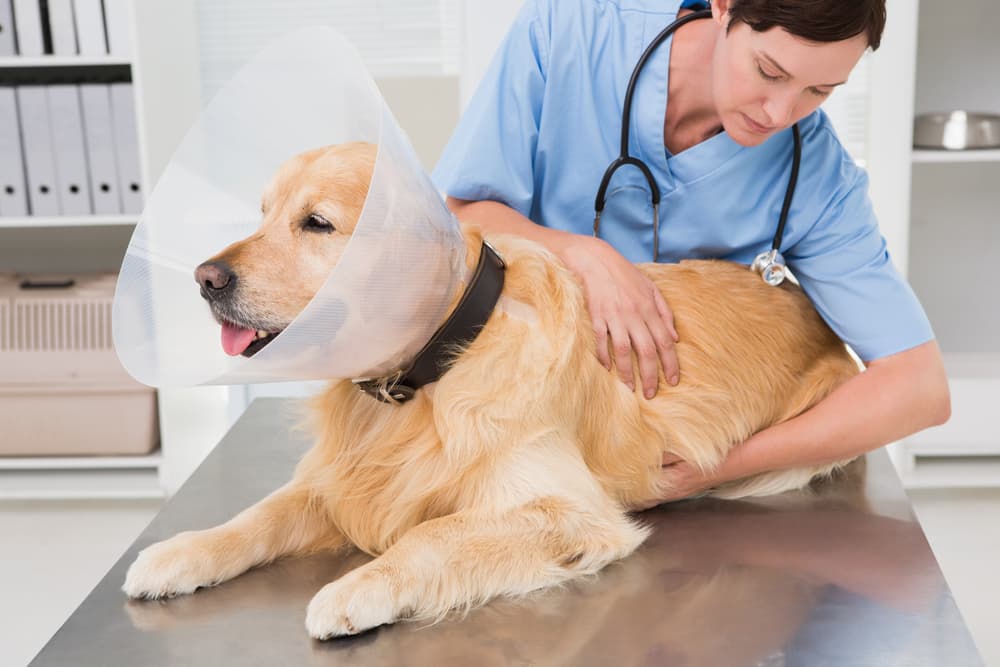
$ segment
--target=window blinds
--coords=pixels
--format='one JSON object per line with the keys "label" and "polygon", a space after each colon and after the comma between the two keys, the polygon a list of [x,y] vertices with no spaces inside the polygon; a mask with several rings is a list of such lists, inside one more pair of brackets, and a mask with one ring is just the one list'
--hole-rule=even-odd
{"label": "window blinds", "polygon": [[354,44],[372,75],[378,77],[456,75],[458,71],[458,52],[459,0],[200,0],[197,4],[198,42],[203,96],[206,101],[248,60],[275,38],[287,32],[306,26],[329,25],[340,31]]}
{"label": "window blinds", "polygon": [[864,166],[867,160],[867,137],[869,102],[870,97],[869,80],[871,51],[867,51],[850,75],[847,83],[837,89],[822,106],[828,115],[841,142],[858,164]]}

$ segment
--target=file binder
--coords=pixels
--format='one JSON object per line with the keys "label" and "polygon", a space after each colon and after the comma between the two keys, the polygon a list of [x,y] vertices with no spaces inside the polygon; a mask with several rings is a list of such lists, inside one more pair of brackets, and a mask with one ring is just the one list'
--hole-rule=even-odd
{"label": "file binder", "polygon": [[55,55],[77,55],[76,31],[74,21],[72,0],[47,0],[48,10],[49,30],[51,35],[52,51]]}
{"label": "file binder", "polygon": [[60,214],[59,200],[56,188],[56,173],[46,91],[45,86],[19,86],[15,88],[21,127],[30,214],[36,216],[56,216]]}
{"label": "file binder", "polygon": [[11,0],[14,14],[18,54],[24,56],[41,56],[44,52],[39,0]]}
{"label": "file binder", "polygon": [[49,85],[47,89],[51,130],[56,162],[56,178],[60,208],[63,215],[88,215],[92,213],[85,146],[83,136],[82,116],[77,85]]}
{"label": "file binder", "polygon": [[122,212],[128,214],[141,214],[143,207],[143,194],[133,88],[132,83],[115,83],[110,85],[110,89],[119,181],[119,188],[122,204]]}
{"label": "file binder", "polygon": [[130,58],[132,54],[131,33],[131,16],[129,12],[128,0],[104,0],[104,10],[107,34],[108,50],[111,55],[124,58]]}
{"label": "file binder", "polygon": [[14,19],[10,0],[0,0],[0,57],[14,55],[16,52]]}
{"label": "file binder", "polygon": [[109,87],[107,84],[81,84],[79,88],[81,105],[83,115],[84,135],[88,162],[90,169],[90,188],[94,214],[117,214],[121,212],[115,151],[115,146]]}
{"label": "file binder", "polygon": [[104,19],[101,0],[73,0],[78,45],[80,55],[104,55],[108,53],[105,35]]}
{"label": "file binder", "polygon": [[25,185],[20,128],[14,87],[0,87],[0,217],[19,217],[28,215],[27,195]]}

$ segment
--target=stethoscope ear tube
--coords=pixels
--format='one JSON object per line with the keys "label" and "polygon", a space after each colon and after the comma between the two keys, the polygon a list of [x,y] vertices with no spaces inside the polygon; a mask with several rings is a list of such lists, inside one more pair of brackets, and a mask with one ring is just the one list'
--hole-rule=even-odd
{"label": "stethoscope ear tube", "polygon": [[609,165],[601,181],[595,200],[595,213],[593,234],[596,238],[599,232],[600,220],[606,201],[606,193],[613,175],[618,168],[627,165],[632,165],[639,168],[645,178],[650,189],[651,199],[653,210],[653,255],[654,261],[658,258],[659,214],[659,205],[661,197],[660,190],[648,166],[641,160],[628,156],[620,156]]}
{"label": "stethoscope ear tube", "polygon": [[627,88],[623,105],[621,134],[620,155],[607,168],[602,178],[595,200],[595,214],[593,236],[598,237],[601,215],[605,205],[606,192],[614,172],[620,167],[626,164],[634,165],[641,170],[650,188],[652,205],[654,213],[653,224],[654,247],[653,261],[657,260],[659,255],[658,248],[659,222],[658,216],[660,199],[660,191],[650,170],[643,161],[629,155],[629,124],[634,90],[643,66],[658,46],[677,29],[690,21],[712,17],[712,12],[709,8],[690,14],[674,21],[658,34],[641,55],[631,75]]}

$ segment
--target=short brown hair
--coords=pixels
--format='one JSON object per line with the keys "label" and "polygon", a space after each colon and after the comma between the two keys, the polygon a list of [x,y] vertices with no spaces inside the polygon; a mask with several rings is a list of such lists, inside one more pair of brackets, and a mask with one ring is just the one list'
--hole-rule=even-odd
{"label": "short brown hair", "polygon": [[794,35],[811,42],[833,42],[845,40],[866,33],[869,46],[875,51],[879,46],[886,20],[885,0],[731,0],[729,12],[731,19],[727,31],[731,29],[736,21],[742,21],[759,33],[777,26]]}

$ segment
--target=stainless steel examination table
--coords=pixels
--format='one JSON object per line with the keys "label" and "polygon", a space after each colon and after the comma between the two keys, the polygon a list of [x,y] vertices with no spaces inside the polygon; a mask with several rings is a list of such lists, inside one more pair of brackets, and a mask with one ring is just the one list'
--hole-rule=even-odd
{"label": "stainless steel examination table", "polygon": [[247,573],[221,586],[165,601],[127,601],[120,589],[126,570],[140,549],[182,531],[216,526],[284,483],[309,442],[291,431],[292,405],[279,399],[258,399],[32,662],[33,666],[290,665],[424,666],[563,665],[610,666],[804,666],[977,665],[983,664],[884,450],[850,467],[848,474],[809,491],[751,502],[703,500],[675,503],[640,515],[655,528],[652,536],[634,555],[605,569],[598,576],[517,600],[498,600],[462,616],[455,614],[438,624],[405,623],[383,627],[353,638],[322,642],[310,639],[304,627],[306,605],[319,588],[370,558],[356,551],[282,561]]}

